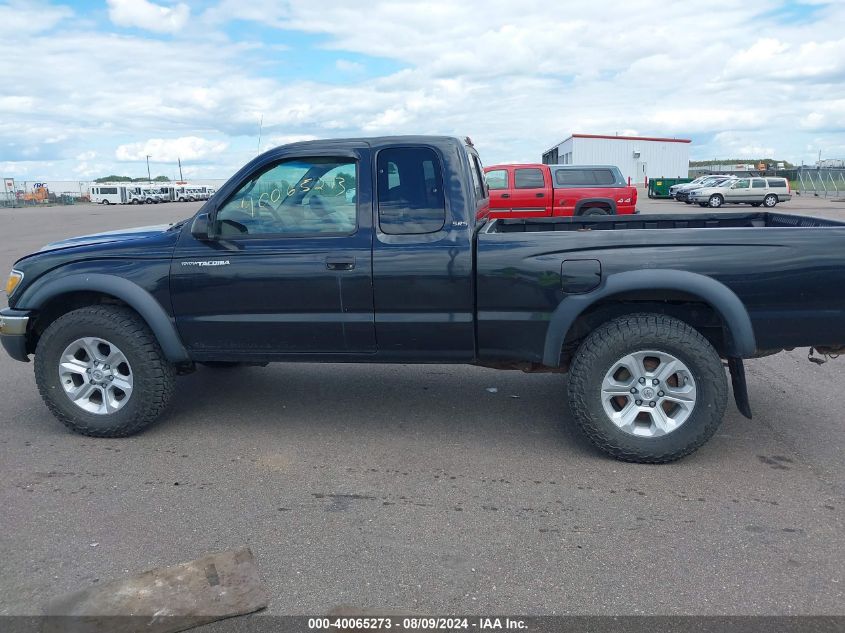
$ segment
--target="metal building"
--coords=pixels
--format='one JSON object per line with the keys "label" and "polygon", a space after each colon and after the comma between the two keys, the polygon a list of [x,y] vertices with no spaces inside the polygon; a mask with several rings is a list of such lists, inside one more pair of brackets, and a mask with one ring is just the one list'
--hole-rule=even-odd
{"label": "metal building", "polygon": [[547,164],[595,165],[599,164],[616,165],[626,179],[630,178],[632,183],[643,184],[650,178],[660,178],[687,177],[689,169],[689,148],[691,141],[686,139],[581,134],[573,134],[568,138],[542,154],[542,162]]}

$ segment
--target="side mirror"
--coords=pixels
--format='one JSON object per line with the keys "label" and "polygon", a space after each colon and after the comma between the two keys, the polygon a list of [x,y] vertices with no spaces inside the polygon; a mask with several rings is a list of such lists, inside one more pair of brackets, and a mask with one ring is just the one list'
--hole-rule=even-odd
{"label": "side mirror", "polygon": [[194,238],[201,241],[208,241],[214,239],[213,231],[211,229],[212,225],[208,213],[199,213],[194,219],[191,226],[191,233]]}

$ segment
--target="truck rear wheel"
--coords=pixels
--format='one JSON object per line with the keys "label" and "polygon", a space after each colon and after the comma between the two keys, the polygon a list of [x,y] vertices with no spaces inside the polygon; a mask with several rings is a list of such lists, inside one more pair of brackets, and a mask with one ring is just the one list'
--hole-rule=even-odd
{"label": "truck rear wheel", "polygon": [[596,446],[616,459],[642,463],[664,463],[674,461],[695,451],[713,435],[722,421],[727,400],[727,380],[719,355],[713,347],[700,333],[684,322],[664,315],[643,313],[630,315],[608,322],[591,333],[578,349],[571,366],[568,392],[570,408],[579,427]]}
{"label": "truck rear wheel", "polygon": [[175,371],[165,358],[157,341],[144,322],[133,310],[120,306],[103,305],[80,308],[64,315],[52,323],[40,337],[35,354],[35,375],[40,394],[51,411],[65,426],[78,433],[95,437],[124,437],[137,433],[153,423],[166,406],[174,389]]}

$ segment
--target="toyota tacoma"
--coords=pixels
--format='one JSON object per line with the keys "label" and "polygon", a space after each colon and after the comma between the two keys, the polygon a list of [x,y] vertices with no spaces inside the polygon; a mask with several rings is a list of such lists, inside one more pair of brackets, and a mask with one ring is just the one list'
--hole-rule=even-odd
{"label": "toyota tacoma", "polygon": [[459,363],[532,372],[568,372],[568,405],[575,422],[598,447],[617,459],[655,463],[672,461],[693,452],[714,434],[726,409],[729,373],[738,410],[751,417],[743,360],[805,345],[825,355],[845,351],[845,223],[769,212],[489,219],[489,192],[479,157],[469,139],[414,136],[300,142],[269,150],[243,167],[190,219],[172,224],[75,238],[52,244],[17,261],[7,283],[9,307],[0,312],[0,341],[14,359],[33,362],[37,386],[50,411],[73,431],[97,437],[127,436],[145,429],[164,411],[178,376],[202,364],[222,366],[287,362]]}

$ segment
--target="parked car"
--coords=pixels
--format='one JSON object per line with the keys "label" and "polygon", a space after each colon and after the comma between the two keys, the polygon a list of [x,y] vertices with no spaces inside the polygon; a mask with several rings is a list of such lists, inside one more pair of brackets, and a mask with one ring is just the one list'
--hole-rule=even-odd
{"label": "parked car", "polygon": [[491,217],[532,217],[586,215],[616,215],[636,213],[637,192],[636,187],[628,186],[617,167],[604,165],[586,166],[530,164],[496,165],[484,169],[490,191],[490,205]]}
{"label": "parked car", "polygon": [[691,193],[705,187],[711,187],[720,186],[726,182],[736,180],[736,176],[719,176],[709,178],[702,182],[692,187],[677,191],[675,195],[676,201],[683,202],[687,204],[692,204],[692,200],[690,198]]}
{"label": "parked car", "polygon": [[[193,371],[198,364],[230,365],[299,362],[461,363],[531,372],[569,372],[568,403],[575,421],[600,450],[625,461],[670,462],[694,451],[717,432],[729,393],[722,359],[727,360],[738,410],[751,417],[742,359],[805,345],[827,354],[845,353],[845,223],[806,217],[755,213],[489,219],[489,201],[479,157],[471,143],[452,138],[419,136],[311,141],[278,147],[253,159],[233,176],[192,218],[170,225],[81,237],[54,243],[17,261],[6,285],[10,308],[0,311],[0,341],[12,358],[25,362],[34,355],[36,385],[51,412],[71,430],[95,437],[122,437],[139,432],[159,417],[175,390],[176,375]],[[349,201],[335,179],[344,173],[357,173],[356,201]],[[231,394],[247,410],[250,397],[242,390]],[[332,389],[344,389],[343,372],[338,370]]]}
{"label": "parked car", "polygon": [[717,179],[725,177],[724,175],[706,175],[704,176],[700,176],[689,182],[671,186],[669,190],[669,196],[672,198],[678,199],[678,195],[687,190],[697,187],[712,183]]}
{"label": "parked car", "polygon": [[718,208],[726,204],[749,204],[756,207],[762,205],[771,209],[780,202],[791,200],[791,190],[787,179],[780,177],[752,177],[726,181],[715,187],[706,187],[695,190],[690,194],[690,200],[702,206],[708,206],[712,208]]}

